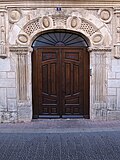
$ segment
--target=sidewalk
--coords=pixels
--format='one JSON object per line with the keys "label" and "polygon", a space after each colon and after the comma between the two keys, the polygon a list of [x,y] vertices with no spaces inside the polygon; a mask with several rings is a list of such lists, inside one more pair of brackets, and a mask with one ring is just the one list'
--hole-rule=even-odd
{"label": "sidewalk", "polygon": [[39,119],[37,120],[33,120],[32,122],[22,123],[6,123],[0,124],[0,133],[65,133],[82,132],[93,132],[110,131],[120,131],[120,121],[98,121],[86,119]]}

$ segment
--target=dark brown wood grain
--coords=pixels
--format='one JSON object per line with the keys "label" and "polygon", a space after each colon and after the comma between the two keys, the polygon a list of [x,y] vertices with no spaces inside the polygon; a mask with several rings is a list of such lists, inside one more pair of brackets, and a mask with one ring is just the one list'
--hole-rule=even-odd
{"label": "dark brown wood grain", "polygon": [[33,106],[33,116],[36,117],[42,116],[44,117],[48,117],[46,116],[53,118],[57,116],[60,117],[77,117],[82,116],[89,117],[89,55],[86,49],[87,48],[79,48],[69,47],[71,48],[66,47],[62,48],[55,47],[53,48],[40,48],[34,49],[34,51],[32,55],[32,74]]}

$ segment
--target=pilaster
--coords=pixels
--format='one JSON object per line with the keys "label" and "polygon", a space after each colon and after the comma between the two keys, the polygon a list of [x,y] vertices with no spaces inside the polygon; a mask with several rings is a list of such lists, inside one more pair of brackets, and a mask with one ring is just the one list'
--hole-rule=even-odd
{"label": "pilaster", "polygon": [[11,47],[10,50],[10,52],[15,53],[17,56],[17,79],[18,95],[18,101],[27,101],[27,75],[28,59],[28,47]]}
{"label": "pilaster", "polygon": [[115,20],[114,18],[115,22],[113,23],[115,24],[114,29],[114,57],[118,59],[120,59],[120,8],[115,8],[114,11]]}
{"label": "pilaster", "polygon": [[107,116],[107,83],[107,56],[108,52],[111,52],[111,49],[109,48],[93,48],[88,50],[92,51],[91,52],[90,55],[91,67],[92,71],[91,78],[91,89],[90,87],[91,92],[90,107],[91,105],[90,111],[91,109],[91,118],[94,119],[106,120]]}
{"label": "pilaster", "polygon": [[5,9],[1,8],[0,9],[0,57],[3,58],[7,57],[6,46],[7,48],[6,43],[6,25],[7,27],[6,22],[6,15],[7,11]]}

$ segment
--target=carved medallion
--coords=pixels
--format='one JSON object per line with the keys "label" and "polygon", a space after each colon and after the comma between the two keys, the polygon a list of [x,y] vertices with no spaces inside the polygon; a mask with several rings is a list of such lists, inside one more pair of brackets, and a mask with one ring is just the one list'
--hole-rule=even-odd
{"label": "carved medallion", "polygon": [[78,23],[77,18],[78,17],[73,17],[71,21],[71,25],[74,29],[76,27]]}
{"label": "carved medallion", "polygon": [[70,29],[71,28],[77,29],[81,27],[81,19],[79,17],[73,16],[74,17],[69,17],[67,20],[67,25]]}
{"label": "carved medallion", "polygon": [[107,10],[103,10],[101,13],[101,19],[105,20],[105,21],[109,19],[110,17],[110,12]]}
{"label": "carved medallion", "polygon": [[98,12],[98,14],[101,20],[107,23],[110,22],[110,21],[112,17],[111,12],[107,9],[100,9]]}
{"label": "carved medallion", "polygon": [[18,40],[23,43],[27,43],[28,39],[29,38],[25,35],[24,34],[20,34],[18,37]]}
{"label": "carved medallion", "polygon": [[103,38],[101,34],[99,33],[95,33],[92,37],[92,41],[96,44],[98,44],[102,42]]}
{"label": "carved medallion", "polygon": [[43,17],[42,22],[44,27],[47,28],[50,26],[50,22],[49,17]]}
{"label": "carved medallion", "polygon": [[11,23],[14,23],[19,21],[21,17],[21,12],[19,10],[15,9],[13,10],[11,10],[9,14],[9,19]]}

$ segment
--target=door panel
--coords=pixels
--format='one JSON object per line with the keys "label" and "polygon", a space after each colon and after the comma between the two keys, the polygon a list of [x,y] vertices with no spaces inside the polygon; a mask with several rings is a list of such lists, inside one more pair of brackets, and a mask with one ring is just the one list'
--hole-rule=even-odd
{"label": "door panel", "polygon": [[33,62],[33,115],[48,117],[47,116],[53,117],[58,116],[58,117],[77,116],[83,116],[87,114],[89,114],[89,89],[88,91],[89,85],[89,80],[88,76],[89,72],[89,58],[86,49],[82,48],[47,48],[49,49],[43,48],[39,49],[39,48],[34,50],[33,57],[32,56]]}
{"label": "door panel", "polygon": [[[34,71],[32,71],[38,73],[33,79],[33,86],[35,86],[34,88],[38,94],[34,96],[33,94],[33,103],[35,107],[38,110],[34,113],[38,112],[37,115],[59,115],[59,94],[59,60],[59,54],[58,49],[36,49],[38,50],[34,52],[34,56],[37,57],[37,64],[36,62],[35,64],[33,60],[33,67],[35,65],[36,67]],[[34,80],[34,79],[38,79],[35,82],[38,85],[34,84]],[[35,97],[36,96],[38,97]]]}
{"label": "door panel", "polygon": [[63,86],[62,90],[63,104],[62,103],[63,111],[63,115],[83,115],[84,100],[83,99],[84,90],[83,79],[83,68],[84,70],[83,63],[83,59],[84,57],[80,49],[74,49],[70,48],[72,49],[63,49],[62,52],[62,72],[63,82],[62,86]]}

